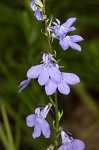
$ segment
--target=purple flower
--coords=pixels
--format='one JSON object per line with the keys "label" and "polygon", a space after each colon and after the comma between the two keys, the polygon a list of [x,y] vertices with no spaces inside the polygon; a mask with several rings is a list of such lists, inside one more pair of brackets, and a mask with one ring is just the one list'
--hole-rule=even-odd
{"label": "purple flower", "polygon": [[73,137],[69,137],[64,131],[61,131],[62,145],[57,149],[60,150],[84,150],[85,146],[85,144],[83,143],[84,142],[78,139],[73,139]]}
{"label": "purple flower", "polygon": [[59,42],[60,46],[64,49],[62,50],[66,50],[70,47],[76,50],[81,51],[81,47],[75,42],[79,42],[84,40],[81,36],[77,35],[69,36],[67,34],[68,32],[76,30],[77,29],[73,26],[71,26],[76,20],[76,18],[69,18],[66,22],[61,25],[60,26],[60,22],[59,19],[56,19],[56,22],[53,22],[54,26],[50,26],[48,27],[48,31],[51,31],[53,37],[59,40]]}
{"label": "purple flower", "polygon": [[34,11],[34,15],[37,20],[42,21],[43,20],[43,16],[42,16],[40,11],[36,5],[35,0],[32,0],[30,4],[31,9]]}
{"label": "purple flower", "polygon": [[57,82],[51,78],[50,78],[48,82],[45,86],[45,91],[47,95],[52,95],[57,89],[58,87],[59,92],[65,95],[68,95],[70,91],[70,89],[68,85],[69,84],[70,85],[74,85],[80,82],[80,81],[79,77],[75,74],[71,73],[67,73],[63,72],[61,74],[61,80],[58,82]]}
{"label": "purple flower", "polygon": [[32,79],[34,79],[38,78],[38,83],[42,86],[46,85],[45,86],[45,91],[47,95],[51,95],[54,94],[58,87],[59,92],[65,95],[68,95],[70,91],[70,86],[69,88],[68,84],[70,85],[74,85],[80,82],[80,81],[79,77],[75,74],[71,73],[60,72],[58,64],[54,63],[53,60],[52,55],[50,54],[43,54],[42,61],[43,59],[43,63],[35,66],[33,66],[29,69],[27,73],[27,77],[28,79],[21,82],[19,86],[20,90],[19,88],[19,93],[29,84]]}
{"label": "purple flower", "polygon": [[32,67],[28,70],[27,75],[28,78],[38,78],[38,81],[41,86],[46,85],[49,80],[49,78],[51,78],[55,81],[57,82],[60,81],[61,77],[61,71],[60,73],[58,65],[56,65],[52,62],[52,58],[53,59],[51,54],[43,54],[43,64],[42,64],[35,66]]}
{"label": "purple flower", "polygon": [[59,43],[63,49],[64,50],[66,50],[70,47],[76,50],[81,51],[81,46],[80,46],[75,42],[79,42],[84,40],[81,36],[77,35],[72,35],[74,36],[66,36],[61,39],[60,39]]}
{"label": "purple flower", "polygon": [[37,108],[35,111],[35,114],[30,114],[32,115],[27,116],[26,121],[27,126],[30,127],[34,127],[34,131],[32,135],[34,139],[35,138],[36,138],[40,136],[41,135],[41,131],[45,137],[45,138],[49,138],[50,136],[50,127],[48,123],[45,119],[52,105],[50,102],[47,106],[46,104],[46,107],[42,110],[39,109],[41,108]]}
{"label": "purple flower", "polygon": [[72,26],[71,28],[71,26],[76,20],[76,18],[69,18],[66,22],[61,25],[60,24],[60,20],[58,19],[56,19],[56,22],[53,22],[54,26],[50,26],[49,25],[48,30],[52,32],[52,36],[55,38],[60,39],[62,36],[63,38],[65,34],[66,35],[68,32],[76,30],[76,28]]}
{"label": "purple flower", "polygon": [[60,72],[58,64],[53,63],[52,59],[53,59],[51,54],[43,54],[42,60],[43,58],[43,63],[35,66],[33,66],[29,69],[27,73],[27,77],[28,79],[26,80],[21,82],[19,86],[20,88],[19,93],[28,85],[31,80],[31,79],[35,79],[38,78],[38,83],[42,86],[47,84],[50,78],[56,82],[59,82],[61,79],[61,72]]}

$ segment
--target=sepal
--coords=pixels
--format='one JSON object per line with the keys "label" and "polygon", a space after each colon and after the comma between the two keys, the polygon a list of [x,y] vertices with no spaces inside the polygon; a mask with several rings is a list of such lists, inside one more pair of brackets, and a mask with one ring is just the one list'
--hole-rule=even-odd
{"label": "sepal", "polygon": [[63,109],[60,113],[60,111],[58,111],[58,121],[60,121],[61,117],[62,119],[63,113]]}
{"label": "sepal", "polygon": [[36,5],[41,8],[43,8],[43,4],[41,0],[35,0]]}

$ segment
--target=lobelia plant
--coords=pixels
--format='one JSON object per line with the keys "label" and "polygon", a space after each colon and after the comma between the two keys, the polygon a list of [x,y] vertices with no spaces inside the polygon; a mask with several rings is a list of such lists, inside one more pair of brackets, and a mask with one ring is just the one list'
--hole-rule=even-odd
{"label": "lobelia plant", "polygon": [[[70,36],[67,34],[72,31],[74,31],[77,29],[73,26],[73,24],[76,20],[76,18],[69,18],[66,22],[61,25],[59,19],[56,19],[56,22],[52,22],[52,18],[48,20],[45,10],[45,0],[41,1],[42,0],[32,0],[30,4],[31,9],[34,11],[34,15],[36,19],[40,21],[45,23],[45,36],[47,37],[48,43],[48,52],[43,54],[41,63],[35,66],[33,66],[28,70],[27,75],[27,80],[22,81],[19,86],[19,93],[29,84],[32,79],[36,79],[37,78],[40,85],[45,87],[45,92],[49,98],[50,102],[41,110],[40,108],[36,108],[35,110],[35,114],[32,114],[26,117],[26,123],[28,127],[34,127],[34,130],[32,136],[34,139],[39,137],[42,133],[43,134],[45,138],[50,138],[51,130],[50,131],[50,126],[46,120],[45,121],[46,117],[52,106],[52,104],[55,109],[55,119],[53,122],[53,126],[55,130],[57,135],[54,144],[50,144],[46,149],[47,150],[84,150],[85,146],[85,145],[82,140],[77,139],[73,139],[73,137],[71,137],[66,133],[64,131],[60,126],[60,120],[64,112],[60,112],[58,108],[57,92],[57,88],[61,94],[68,95],[70,92],[70,87],[67,85],[74,85],[80,82],[79,78],[76,74],[72,73],[62,72],[60,70],[60,66],[58,65],[58,61],[55,60],[55,55],[51,45],[53,41],[55,38],[60,41],[59,42],[59,43],[63,50],[67,50],[70,47],[74,49],[75,50],[81,51],[81,47],[76,42],[84,41],[82,37],[78,35],[74,35]],[[52,100],[51,95],[55,93],[55,100]],[[60,144],[59,140],[61,134],[62,144]],[[54,25],[52,27],[51,23],[52,24]]]}

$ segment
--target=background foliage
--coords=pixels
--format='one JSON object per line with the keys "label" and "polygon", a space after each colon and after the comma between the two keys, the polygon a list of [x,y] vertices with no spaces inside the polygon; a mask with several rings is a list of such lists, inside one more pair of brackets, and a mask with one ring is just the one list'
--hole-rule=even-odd
{"label": "background foliage", "polygon": [[[30,0],[15,0],[17,1],[9,0],[0,0],[0,86],[0,148],[7,150],[17,150],[21,149],[26,150],[41,149],[46,146],[50,143],[54,136],[54,135],[51,136],[51,140],[46,139],[45,140],[43,136],[37,140],[33,140],[31,136],[33,129],[28,128],[25,123],[25,119],[27,115],[33,113],[35,108],[39,106],[43,107],[49,100],[48,99],[45,94],[44,88],[39,86],[36,80],[32,81],[28,87],[20,94],[17,94],[18,90],[18,86],[20,82],[26,78],[26,73],[29,68],[33,65],[38,64],[41,60],[42,54],[41,56],[40,52],[47,52],[47,44],[45,36],[41,32],[41,28],[43,32],[44,30],[43,23],[38,22],[34,17],[32,11],[29,6]],[[52,14],[54,18],[59,18],[63,22],[67,19],[71,17],[77,17],[77,22],[76,20],[75,26],[78,30],[74,33],[80,35],[85,39],[81,44],[82,48],[82,52],[80,53],[71,49],[67,51],[63,51],[59,45],[56,39],[53,44],[53,49],[57,50],[57,59],[62,59],[59,63],[60,66],[66,66],[63,68],[61,68],[62,71],[73,72],[77,74],[81,79],[81,83],[71,88],[71,92],[69,96],[65,96],[58,93],[58,97],[60,106],[60,109],[64,108],[64,116],[62,119],[61,123],[67,131],[73,132],[73,135],[84,140],[86,144],[86,150],[98,150],[99,146],[99,141],[98,143],[99,135],[97,134],[99,131],[99,101],[98,103],[99,95],[99,21],[98,17],[99,13],[99,1],[97,0],[92,1],[88,0],[56,0],[47,0],[47,6],[46,10],[48,15]],[[54,118],[53,112],[48,118],[49,122],[52,122],[52,118]]]}

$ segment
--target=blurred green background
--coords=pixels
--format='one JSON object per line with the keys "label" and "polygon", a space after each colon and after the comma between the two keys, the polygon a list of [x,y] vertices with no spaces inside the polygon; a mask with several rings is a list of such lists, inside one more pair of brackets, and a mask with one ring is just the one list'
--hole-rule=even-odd
{"label": "blurred green background", "polygon": [[[21,81],[26,79],[26,73],[29,68],[33,65],[40,63],[42,56],[40,52],[47,52],[47,43],[46,38],[41,32],[41,28],[43,32],[44,30],[43,23],[39,22],[35,19],[32,11],[29,6],[30,0],[15,0],[17,1],[9,0],[0,0],[0,150],[36,150],[45,149],[49,144],[53,143],[54,138],[54,134],[51,135],[51,140],[46,139],[42,136],[36,140],[32,139],[33,128],[28,128],[25,123],[25,119],[28,114],[34,113],[35,107],[43,107],[49,100],[45,94],[44,87],[40,87],[37,82],[37,80],[33,80],[25,90],[22,93],[18,94],[18,86]],[[71,93],[67,96],[58,93],[58,98],[60,109],[64,109],[64,115],[61,120],[61,124],[65,130],[71,132],[75,138],[80,138],[85,142],[86,146],[86,150],[99,150],[99,85],[99,17],[99,1],[97,0],[92,1],[88,0],[56,0],[47,0],[46,9],[48,16],[53,15],[53,18],[59,18],[63,24],[66,20],[71,17],[75,17],[78,19],[74,25],[77,29],[76,31],[70,34],[77,34],[81,35],[84,39],[84,41],[80,43],[83,51],[79,52],[70,49],[67,51],[63,51],[59,45],[57,40],[54,40],[53,47],[57,52],[57,60],[62,59],[59,63],[60,66],[66,66],[60,70],[62,71],[73,72],[79,76],[81,80],[81,83],[72,87],[71,88]],[[53,112],[47,116],[49,117],[46,119],[51,123],[54,116]]]}

